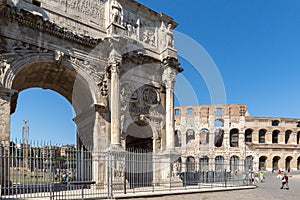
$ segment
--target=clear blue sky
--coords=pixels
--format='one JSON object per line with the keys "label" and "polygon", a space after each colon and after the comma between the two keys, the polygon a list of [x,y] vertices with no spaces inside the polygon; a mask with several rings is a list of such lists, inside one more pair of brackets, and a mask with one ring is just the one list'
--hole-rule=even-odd
{"label": "clear blue sky", "polygon": [[[213,60],[219,70],[225,86],[227,103],[246,103],[252,116],[271,116],[300,118],[300,108],[299,104],[300,94],[298,89],[300,69],[300,1],[296,0],[174,0],[138,0],[142,3],[158,12],[162,12],[172,16],[179,25],[175,30],[196,40],[207,52]],[[62,96],[50,91],[32,89],[22,92],[19,97],[17,111],[12,116],[12,137],[21,136],[22,119],[28,119],[30,127],[30,138],[34,139],[49,140],[65,143],[75,143],[75,126],[72,121],[73,115],[71,106]],[[210,104],[211,100],[207,85],[199,74],[195,73],[195,67],[191,65],[189,60],[180,58],[181,65],[185,70],[182,75],[192,86],[198,98],[197,102],[191,100],[189,103],[189,97],[185,97],[186,101],[180,101],[180,105],[197,104]],[[181,55],[187,52],[177,52]]]}

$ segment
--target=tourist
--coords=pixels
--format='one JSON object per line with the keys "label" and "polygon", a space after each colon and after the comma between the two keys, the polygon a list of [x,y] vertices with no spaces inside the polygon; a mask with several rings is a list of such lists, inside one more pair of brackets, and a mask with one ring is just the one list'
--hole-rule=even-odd
{"label": "tourist", "polygon": [[264,172],[262,170],[259,175],[260,177],[260,182],[263,183],[265,179]]}
{"label": "tourist", "polygon": [[282,185],[280,189],[287,189],[288,190],[289,189],[288,182],[288,177],[285,172],[284,175],[282,178]]}
{"label": "tourist", "polygon": [[258,172],[254,172],[254,183],[255,185],[259,183],[260,181],[259,180],[259,176]]}
{"label": "tourist", "polygon": [[280,169],[279,169],[277,173],[277,179],[280,179],[280,181],[282,177],[282,173]]}

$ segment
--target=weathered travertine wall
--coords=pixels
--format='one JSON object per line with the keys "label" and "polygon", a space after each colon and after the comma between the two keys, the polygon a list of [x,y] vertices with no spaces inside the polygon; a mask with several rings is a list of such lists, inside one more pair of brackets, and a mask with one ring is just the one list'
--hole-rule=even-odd
{"label": "weathered travertine wall", "polygon": [[223,157],[226,163],[224,164],[229,164],[232,158],[238,158],[241,165],[246,158],[251,161],[251,168],[258,170],[268,170],[285,169],[300,170],[300,123],[300,119],[260,117],[251,117],[247,109],[246,105],[240,105],[234,104],[232,105],[205,105],[197,106],[175,107],[175,122],[176,138],[175,142],[177,150],[182,152],[182,157],[186,158],[191,156],[197,160],[206,157],[212,160],[219,156]]}

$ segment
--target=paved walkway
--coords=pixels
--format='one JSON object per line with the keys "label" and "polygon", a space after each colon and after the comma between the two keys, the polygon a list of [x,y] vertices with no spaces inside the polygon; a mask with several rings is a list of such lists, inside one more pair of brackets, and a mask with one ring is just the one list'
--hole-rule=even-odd
{"label": "paved walkway", "polygon": [[[184,194],[168,195],[157,197],[148,197],[148,199],[155,200],[171,200],[175,199],[194,200],[253,200],[300,200],[300,174],[291,174],[291,178],[290,176],[289,181],[290,190],[280,190],[281,185],[281,181],[276,178],[276,173],[266,173],[266,183],[260,183],[256,189],[238,190],[231,191],[213,192],[212,191],[189,194]],[[145,199],[145,197],[141,198],[135,198],[128,198],[131,199]]]}

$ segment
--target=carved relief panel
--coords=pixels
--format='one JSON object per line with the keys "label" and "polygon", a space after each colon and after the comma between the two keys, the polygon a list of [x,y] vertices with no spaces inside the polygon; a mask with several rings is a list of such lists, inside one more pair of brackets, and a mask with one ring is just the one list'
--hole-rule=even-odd
{"label": "carved relief panel", "polygon": [[120,88],[120,98],[121,104],[120,108],[121,112],[120,114],[121,118],[121,129],[125,132],[127,128],[132,122],[143,121],[150,125],[152,128],[153,136],[157,138],[163,125],[164,117],[164,113],[165,113],[164,109],[160,104],[160,97],[159,93],[155,87],[149,85],[145,85],[141,87],[136,87],[134,82],[128,82],[130,81],[121,83]]}

